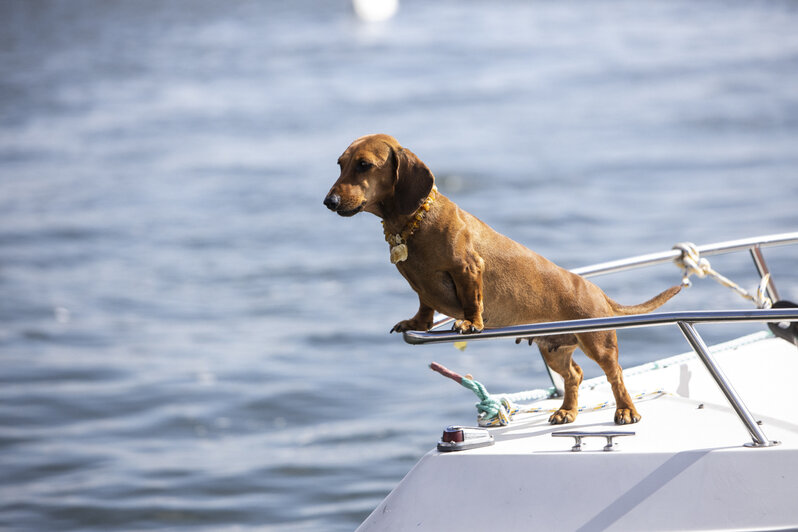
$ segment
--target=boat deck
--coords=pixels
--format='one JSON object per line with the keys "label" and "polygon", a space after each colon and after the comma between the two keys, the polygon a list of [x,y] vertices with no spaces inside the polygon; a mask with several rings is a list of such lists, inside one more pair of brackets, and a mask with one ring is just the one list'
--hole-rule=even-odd
{"label": "boat deck", "polygon": [[[649,452],[665,445],[671,451],[707,448],[737,447],[750,441],[746,430],[696,355],[691,352],[625,371],[625,381],[631,395],[648,394],[634,403],[644,418],[640,423],[622,426],[613,423],[614,408],[581,412],[574,423],[558,426],[547,424],[549,413],[518,414],[510,426],[489,429],[498,443],[509,453],[518,437],[533,437],[560,431],[634,431],[636,436],[618,439],[618,448],[631,451],[638,449]],[[798,396],[795,392],[794,378],[798,373],[798,353],[793,345],[766,333],[758,333],[711,349],[725,374],[756,418],[770,439],[788,441],[798,435]],[[580,390],[580,405],[591,407],[613,399],[609,385],[604,376],[584,382]],[[524,453],[533,445],[535,451],[567,450],[570,439],[534,438],[534,443],[527,441]],[[559,407],[562,399],[554,398],[534,403],[545,410]],[[583,450],[602,450],[603,440],[593,439],[583,442]],[[689,438],[674,438],[675,434],[689,434]],[[782,439],[780,431],[788,431]]]}
{"label": "boat deck", "polygon": [[[448,453],[430,451],[408,474],[398,487],[379,505],[359,530],[571,530],[630,530],[789,529],[798,526],[798,397],[794,385],[798,369],[798,352],[792,344],[762,332],[711,349],[716,360],[770,440],[779,440],[779,446],[747,448],[752,439],[696,355],[689,353],[625,371],[625,382],[631,394],[650,393],[635,404],[644,418],[637,424],[618,426],[613,423],[614,408],[581,412],[574,423],[557,426],[547,424],[549,413],[518,414],[511,425],[488,429],[496,441],[493,446]],[[552,433],[566,431],[597,432],[632,431],[636,435],[616,438],[615,450],[605,453],[606,438],[584,438],[581,452],[572,452],[573,438],[552,437]],[[580,405],[589,406],[613,399],[604,377],[584,382],[580,394]],[[561,401],[556,398],[535,403],[542,408],[557,408]]]}

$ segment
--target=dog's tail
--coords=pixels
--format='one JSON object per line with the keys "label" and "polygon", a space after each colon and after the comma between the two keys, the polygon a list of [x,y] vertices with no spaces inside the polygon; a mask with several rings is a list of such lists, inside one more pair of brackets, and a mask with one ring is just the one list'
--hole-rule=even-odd
{"label": "dog's tail", "polygon": [[682,286],[678,285],[665,290],[648,301],[637,305],[629,306],[619,304],[608,297],[607,299],[613,311],[616,316],[642,314],[650,312],[661,306],[681,291]]}

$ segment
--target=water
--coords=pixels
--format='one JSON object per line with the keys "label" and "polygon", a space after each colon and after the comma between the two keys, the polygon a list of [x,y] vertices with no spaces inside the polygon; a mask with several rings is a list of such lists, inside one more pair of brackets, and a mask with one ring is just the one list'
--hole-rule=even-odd
{"label": "water", "polygon": [[[377,218],[365,214],[342,220],[320,204],[337,175],[335,160],[352,139],[369,132],[390,132],[431,166],[442,192],[495,227],[568,268],[663,249],[685,239],[703,243],[798,229],[798,12],[793,2],[403,2],[397,18],[378,26],[359,25],[346,2],[140,1],[3,1],[0,5],[0,530],[353,530],[451,423],[472,423],[475,415],[470,394],[426,369],[431,360],[474,375],[496,392],[548,386],[536,352],[509,342],[470,345],[463,354],[449,346],[411,347],[386,331],[415,312],[416,297],[390,264]],[[666,266],[598,280],[613,298],[631,305],[679,281],[676,268]],[[688,346],[674,329],[622,333],[622,360],[626,366],[685,351]],[[738,296],[707,281],[701,281],[666,308],[747,307]],[[798,298],[794,249],[765,251],[784,297]],[[717,269],[750,289],[756,281],[747,256],[712,259]],[[729,339],[751,327],[705,327],[708,340]],[[595,364],[582,363],[588,376],[599,374]]]}

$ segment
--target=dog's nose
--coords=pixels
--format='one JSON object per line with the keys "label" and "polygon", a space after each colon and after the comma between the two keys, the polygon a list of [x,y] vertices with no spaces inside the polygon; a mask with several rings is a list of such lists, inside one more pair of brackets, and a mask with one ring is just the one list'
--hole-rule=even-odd
{"label": "dog's nose", "polygon": [[324,205],[328,207],[329,209],[334,211],[339,208],[341,199],[339,195],[332,193],[326,197],[324,201]]}

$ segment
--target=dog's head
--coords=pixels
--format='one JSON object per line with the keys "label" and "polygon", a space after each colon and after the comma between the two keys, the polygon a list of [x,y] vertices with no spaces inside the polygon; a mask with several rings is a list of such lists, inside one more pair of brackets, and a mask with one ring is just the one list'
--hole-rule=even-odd
{"label": "dog's head", "polygon": [[362,211],[370,212],[378,216],[383,217],[393,214],[407,215],[412,213],[422,204],[429,194],[434,184],[434,177],[428,168],[410,151],[401,147],[397,141],[389,135],[377,134],[362,137],[354,141],[339,158],[340,176],[327,195],[324,201],[325,206],[342,216],[351,216]]}

